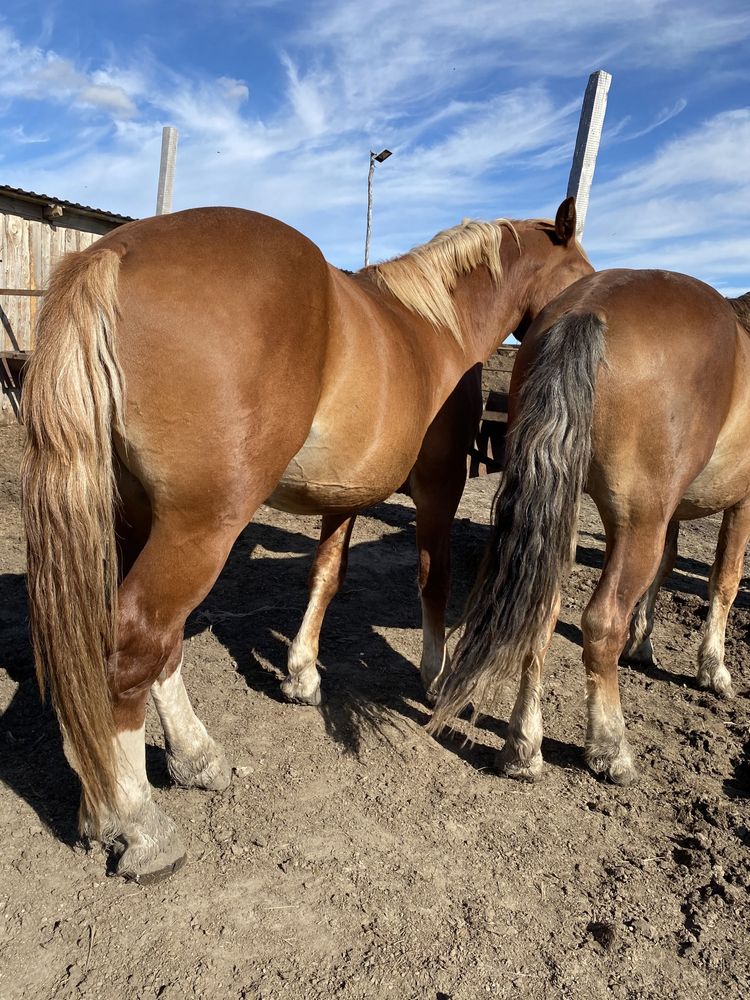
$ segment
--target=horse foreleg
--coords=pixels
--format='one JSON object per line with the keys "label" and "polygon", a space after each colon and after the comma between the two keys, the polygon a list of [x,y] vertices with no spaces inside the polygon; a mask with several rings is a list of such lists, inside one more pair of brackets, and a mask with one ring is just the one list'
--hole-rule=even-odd
{"label": "horse foreleg", "polygon": [[672,521],[668,528],[665,546],[661,562],[651,585],[637,606],[631,621],[630,636],[622,658],[630,662],[656,666],[657,662],[654,653],[651,635],[653,629],[655,605],[660,588],[673,569],[677,555],[677,545],[680,522]]}
{"label": "horse foreleg", "polygon": [[182,675],[183,656],[171,671],[165,668],[154,683],[151,692],[165,735],[169,773],[175,782],[184,787],[196,787],[208,790],[219,791],[226,789],[231,781],[231,768],[222,749],[209,735],[204,725],[194,712],[185,687]]}
{"label": "horse foreleg", "polygon": [[529,655],[523,663],[519,690],[509,722],[505,745],[496,757],[496,766],[499,772],[508,777],[529,781],[535,780],[543,769],[543,760],[541,750],[543,735],[543,722],[541,704],[543,666],[560,609],[560,596],[558,595],[550,616],[542,647]]}
{"label": "horse foreleg", "polygon": [[602,575],[582,618],[588,721],[586,741],[586,759],[592,771],[604,775],[617,784],[631,784],[638,776],[626,736],[618,683],[618,662],[625,645],[634,608],[653,580],[663,555],[666,525],[653,521],[640,520],[625,527],[615,527]]}
{"label": "horse foreleg", "polygon": [[750,533],[750,501],[746,501],[725,511],[720,531],[716,557],[709,579],[709,612],[699,653],[697,680],[701,687],[708,688],[725,697],[732,697],[733,691],[730,674],[724,663],[725,634],[728,615],[737,593],[742,575],[745,551]]}
{"label": "horse foreleg", "polygon": [[321,704],[320,676],[317,667],[320,631],[327,608],[344,581],[347,567],[349,543],[356,515],[327,515],[322,518],[321,536],[309,577],[309,596],[308,605],[299,630],[290,648],[288,659],[288,678],[283,681],[281,686],[283,694],[292,701],[316,706]]}

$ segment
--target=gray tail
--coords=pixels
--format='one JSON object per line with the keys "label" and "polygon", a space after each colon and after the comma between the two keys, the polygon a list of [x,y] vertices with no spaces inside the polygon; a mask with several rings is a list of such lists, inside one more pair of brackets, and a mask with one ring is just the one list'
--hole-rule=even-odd
{"label": "gray tail", "polygon": [[519,414],[508,436],[506,469],[494,503],[490,541],[466,611],[465,628],[454,655],[451,671],[438,697],[429,729],[434,734],[472,703],[474,720],[507,678],[516,675],[525,657],[541,648],[547,637],[550,617],[574,556],[580,500],[591,458],[591,429],[596,375],[605,355],[605,321],[589,313],[564,315],[545,333],[520,394]]}

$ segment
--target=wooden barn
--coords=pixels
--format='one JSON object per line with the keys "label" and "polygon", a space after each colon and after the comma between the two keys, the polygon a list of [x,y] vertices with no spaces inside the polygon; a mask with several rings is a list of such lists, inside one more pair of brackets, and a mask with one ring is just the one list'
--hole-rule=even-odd
{"label": "wooden barn", "polygon": [[[45,288],[52,268],[61,255],[70,250],[84,249],[100,237],[123,223],[131,221],[128,217],[40,194],[0,185],[0,347],[0,351],[9,352],[29,351],[32,347],[33,327],[40,296]],[[0,423],[14,418],[11,400],[3,393]]]}

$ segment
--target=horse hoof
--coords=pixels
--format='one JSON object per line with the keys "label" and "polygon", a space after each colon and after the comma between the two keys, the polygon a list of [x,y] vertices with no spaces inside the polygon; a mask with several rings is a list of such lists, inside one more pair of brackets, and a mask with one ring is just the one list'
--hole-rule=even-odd
{"label": "horse hoof", "polygon": [[700,669],[697,678],[698,685],[703,689],[711,690],[720,697],[727,700],[731,700],[735,694],[732,683],[730,674],[726,667],[722,666],[718,668],[714,668],[712,672]]}
{"label": "horse hoof", "polygon": [[617,786],[624,787],[637,783],[640,777],[638,770],[633,762],[632,756],[628,747],[622,747],[616,755],[611,757],[606,757],[599,755],[587,755],[587,762],[590,769],[597,777],[602,777]]}
{"label": "horse hoof", "polygon": [[631,647],[624,652],[622,656],[623,662],[640,666],[655,668],[660,668],[660,663],[655,653],[651,639],[648,638],[635,647]]}
{"label": "horse hoof", "polygon": [[220,792],[224,791],[230,786],[232,775],[232,769],[222,751],[220,756],[205,766],[195,777],[193,781],[193,786],[206,790]]}
{"label": "horse hoof", "polygon": [[533,783],[539,778],[543,770],[543,760],[541,751],[537,751],[530,759],[521,759],[514,750],[507,742],[504,747],[496,754],[494,763],[496,771],[502,776],[521,781]]}
{"label": "horse hoof", "polygon": [[425,700],[427,704],[432,707],[436,705],[438,697],[439,691],[436,689],[431,690],[426,688],[425,693]]}
{"label": "horse hoof", "polygon": [[116,867],[116,873],[126,880],[143,885],[153,885],[170,877],[186,864],[187,852],[179,837],[174,836],[170,842],[154,854],[152,848],[145,849],[139,844],[126,848],[120,857]]}
{"label": "horse hoof", "polygon": [[314,688],[310,691],[306,690],[297,682],[290,677],[282,682],[281,687],[281,691],[288,701],[297,704],[301,704],[315,707],[319,707],[322,702],[321,687],[319,679]]}
{"label": "horse hoof", "polygon": [[169,878],[185,865],[187,858],[186,852],[179,857],[155,868],[139,872],[129,868],[122,869],[119,864],[116,872],[127,881],[133,882],[145,886],[154,885]]}
{"label": "horse hoof", "polygon": [[221,747],[212,741],[210,747],[196,757],[188,758],[169,753],[168,758],[168,769],[174,782],[182,787],[189,788],[194,787],[211,791],[224,791],[231,783],[232,770]]}

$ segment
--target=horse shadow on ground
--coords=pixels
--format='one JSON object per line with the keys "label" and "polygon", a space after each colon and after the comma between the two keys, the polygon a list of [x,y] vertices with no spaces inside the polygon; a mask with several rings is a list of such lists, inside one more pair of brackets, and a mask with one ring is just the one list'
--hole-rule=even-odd
{"label": "horse shadow on ground", "polygon": [[0,779],[32,807],[42,821],[65,843],[71,846],[77,841],[76,810],[72,805],[78,798],[78,781],[66,762],[56,720],[48,701],[42,705],[34,673],[33,658],[27,623],[28,617],[25,578],[22,574],[2,574],[0,578],[0,665],[18,686],[8,707],[0,716]]}
{"label": "horse shadow on ground", "polygon": [[[381,633],[383,629],[417,629],[421,620],[416,580],[416,550],[413,506],[393,504],[380,506],[373,514],[392,530],[376,540],[355,544],[352,549],[347,582],[329,609],[320,640],[325,703],[320,708],[329,735],[353,754],[358,752],[365,730],[377,730],[390,743],[398,736],[399,719],[413,726],[428,719],[418,671],[410,651],[405,655],[393,648]],[[247,685],[265,697],[281,702],[279,683],[286,670],[287,647],[297,630],[307,601],[307,579],[316,542],[305,534],[255,522],[242,533],[212,591],[187,621],[186,639],[210,628],[235,662]],[[65,758],[57,723],[49,703],[42,704],[37,688],[29,633],[25,577],[21,574],[0,574],[0,666],[17,686],[5,711],[0,714],[0,779],[35,810],[40,820],[70,847],[78,841],[75,816],[79,785]],[[147,745],[147,764],[151,781],[158,787],[168,784],[163,749]],[[457,575],[452,613],[464,603],[469,585]]]}
{"label": "horse shadow on ground", "polygon": [[[356,526],[345,585],[330,605],[323,627],[320,646],[324,701],[320,709],[328,734],[349,752],[358,754],[365,731],[377,731],[390,742],[401,720],[412,727],[429,719],[417,667],[421,640],[410,638],[408,656],[389,643],[382,631],[420,629],[420,608],[417,590],[414,510],[411,505],[391,502],[366,512],[392,529],[379,538],[358,543]],[[263,696],[281,702],[279,682],[285,672],[288,646],[299,626],[307,602],[307,579],[316,543],[309,535],[255,522],[241,534],[213,590],[187,621],[187,639],[210,628],[230,655],[248,686]],[[22,574],[0,575],[0,663],[18,687],[0,720],[0,779],[28,803],[61,840],[72,845],[77,839],[73,804],[78,796],[77,780],[66,763],[53,711],[39,702],[28,633],[25,583]],[[453,535],[453,583],[448,622],[459,619],[482,556],[487,528],[464,518],[455,521]],[[493,768],[495,749],[478,740],[470,745],[456,732],[440,737],[440,744],[481,772]],[[564,767],[583,768],[581,749],[571,744],[545,739],[545,759]],[[157,786],[168,782],[161,749],[148,747],[149,775]],[[477,729],[503,738],[507,723],[485,717]],[[580,645],[580,629],[560,623],[557,630]],[[583,557],[601,566],[601,550],[584,548]],[[682,683],[684,679],[657,669],[659,679]]]}

